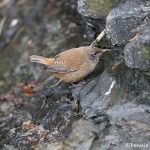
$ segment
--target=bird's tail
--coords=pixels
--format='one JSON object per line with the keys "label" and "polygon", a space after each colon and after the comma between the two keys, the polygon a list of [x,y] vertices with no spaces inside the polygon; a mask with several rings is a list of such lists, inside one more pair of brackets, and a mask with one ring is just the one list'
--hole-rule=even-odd
{"label": "bird's tail", "polygon": [[33,56],[30,56],[30,61],[33,62],[34,62],[46,65],[48,66],[51,65],[54,60],[53,58],[48,58],[40,56],[35,55],[31,55]]}

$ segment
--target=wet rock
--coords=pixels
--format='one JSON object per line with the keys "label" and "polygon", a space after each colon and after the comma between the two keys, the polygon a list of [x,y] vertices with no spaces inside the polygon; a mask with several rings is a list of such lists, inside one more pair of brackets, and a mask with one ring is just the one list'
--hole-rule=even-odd
{"label": "wet rock", "polygon": [[[64,147],[62,143],[60,142],[61,143],[57,142],[55,143],[40,143],[36,146],[35,150],[60,150],[64,149]],[[67,148],[66,150],[68,150]]]}
{"label": "wet rock", "polygon": [[119,87],[119,85],[117,85],[115,78],[111,77],[105,70],[101,75],[92,81],[80,87],[73,89],[72,94],[73,92],[73,96],[77,99],[79,99],[82,111],[85,115],[85,117],[94,121],[96,122],[94,123],[100,123],[104,121],[108,122],[108,118],[105,111],[106,110],[112,105],[116,103],[124,97],[124,93],[123,92]]}
{"label": "wet rock", "polygon": [[[90,150],[94,141],[94,139],[96,139],[97,134],[102,130],[99,125],[94,125],[94,124],[88,121],[84,120],[83,121],[82,119],[74,123],[72,127],[73,129],[72,133],[69,138],[69,139],[64,142],[68,145],[69,145],[69,146],[72,150],[74,146],[75,148],[75,149],[79,150],[83,149]],[[104,126],[103,126],[104,128],[106,127]]]}
{"label": "wet rock", "polygon": [[[146,91],[149,90],[149,86],[148,82],[140,73],[128,68],[125,65],[121,64],[117,67],[115,74],[110,74],[105,70],[100,76],[85,84],[79,87],[75,88],[72,92],[74,97],[80,101],[81,108],[85,118],[91,121],[96,125],[101,125],[101,126],[105,124],[105,128],[97,134],[97,139],[95,139],[92,145],[91,150],[97,150],[97,146],[100,150],[111,149],[117,150],[121,149],[125,150],[133,144],[146,143],[142,146],[146,149],[148,149],[149,142],[148,137],[149,139],[149,134],[147,134],[149,129],[149,110],[150,108],[148,104],[150,101],[149,97]],[[102,135],[100,134],[104,134],[102,138],[98,138]],[[138,138],[143,136],[146,135],[144,138]]]}
{"label": "wet rock", "polygon": [[36,148],[36,150],[40,150],[44,149],[49,150],[59,150],[63,149],[68,150],[75,150],[73,149],[80,150],[89,150],[91,149],[94,142],[94,140],[98,138],[99,134],[105,127],[105,124],[102,128],[102,125],[96,125],[91,122],[86,120],[80,119],[80,120],[75,122],[72,126],[73,130],[68,139],[66,139],[63,143],[59,142],[52,143],[48,144],[38,144]]}
{"label": "wet rock", "polygon": [[9,150],[17,150],[17,148],[16,148],[12,145],[6,145],[5,143],[4,148],[4,149]]}
{"label": "wet rock", "polygon": [[150,30],[149,25],[150,27],[150,22],[145,25],[144,29],[143,28],[144,25],[140,26],[139,29],[143,30],[141,31],[137,31],[136,35],[136,38],[128,44],[126,46],[124,50],[125,56],[125,61],[127,66],[131,68],[135,68],[144,71],[149,71],[150,69]]}
{"label": "wet rock", "polygon": [[[125,150],[128,148],[136,147],[138,150],[138,148],[140,149],[144,147],[144,149],[148,150],[148,146],[150,143],[148,139],[149,137],[148,133],[149,128],[149,124],[148,123],[143,121],[144,119],[142,120],[141,112],[144,114],[144,112],[138,110],[136,113],[136,110],[133,105],[133,107],[131,110],[131,112],[128,108],[127,110],[130,111],[129,115],[132,118],[128,119],[123,119],[119,121],[116,121],[116,124],[112,124],[109,128],[108,132],[105,132],[105,134],[103,137],[103,139],[97,141],[97,146],[99,143],[99,149],[103,150],[108,149],[120,150],[119,149]],[[93,147],[94,150],[96,149],[96,148],[95,144]],[[141,146],[137,146],[137,144],[142,144]],[[116,112],[117,112],[118,108],[117,110],[113,110]],[[147,114],[147,118],[148,116],[150,114]],[[133,145],[135,144],[136,146],[134,147]],[[115,115],[113,112],[112,115]],[[140,117],[137,116],[140,114]],[[138,119],[141,118],[141,120]],[[120,116],[121,117],[122,113]],[[137,112],[139,111],[139,113]],[[131,105],[132,107],[132,104]],[[140,138],[141,137],[143,138]]]}
{"label": "wet rock", "polygon": [[124,3],[120,3],[119,6],[111,10],[107,18],[106,19],[106,24],[107,36],[111,41],[113,45],[125,45],[129,40],[129,39],[133,37],[134,33],[132,32],[130,32],[143,22],[143,18],[149,13],[149,9],[145,6],[146,4],[146,2],[145,1],[137,0],[129,0]]}
{"label": "wet rock", "polygon": [[[108,149],[121,150],[119,149],[125,150],[132,145],[129,144],[143,144],[142,147],[143,147],[147,150],[148,150],[148,145],[150,144],[149,139],[149,117],[149,113],[145,111],[148,107],[145,105],[137,105],[136,103],[132,102],[127,102],[129,103],[125,103],[122,105],[116,105],[113,107],[108,109],[107,114],[110,118],[111,119],[110,124],[108,127],[107,124],[96,124],[86,120],[82,119],[79,120],[75,122],[72,126],[72,132],[68,138],[64,142],[46,143],[40,143],[36,146],[36,150],[48,149],[57,150],[65,149],[68,150],[74,150],[72,149],[80,150],[84,149],[89,150],[95,150],[99,149],[104,150]],[[141,137],[143,138],[138,138]]]}
{"label": "wet rock", "polygon": [[116,105],[111,108],[107,111],[107,113],[111,118],[111,122],[109,123],[114,124],[119,124],[119,122],[122,122],[122,118],[130,119],[134,119],[139,120],[145,122],[149,122],[150,120],[149,115],[150,114],[146,113],[146,110],[150,107],[146,105],[139,105],[133,102],[128,102],[120,105]]}
{"label": "wet rock", "polygon": [[117,66],[117,67],[114,75],[116,80],[118,84],[122,87],[126,94],[125,93],[126,97],[128,94],[129,96],[134,94],[132,93],[135,93],[134,98],[134,100],[137,95],[138,97],[138,94],[141,94],[141,96],[139,96],[139,98],[145,100],[143,99],[147,99],[145,98],[149,96],[148,95],[143,93],[147,93],[150,89],[150,87],[149,76],[145,74],[145,73],[138,70],[128,68],[126,65],[126,64],[123,63]]}
{"label": "wet rock", "polygon": [[102,19],[106,17],[111,9],[118,3],[118,0],[78,0],[78,10],[81,15],[84,16],[97,19]]}
{"label": "wet rock", "polygon": [[[131,146],[126,144],[130,143],[137,144],[141,143],[144,144],[145,142],[146,146],[145,144],[146,149],[148,149],[147,145],[149,144],[149,139],[148,141],[149,135],[147,134],[149,131],[149,120],[150,122],[149,113],[148,112],[147,114],[145,110],[149,107],[145,105],[138,105],[135,103],[131,102],[121,105],[117,105],[109,109],[107,113],[111,116],[111,122],[110,122],[112,126],[110,128],[108,135],[105,136],[105,142],[108,141],[102,146],[107,145],[111,142],[111,139],[108,139],[109,136],[113,134],[114,137],[114,135],[117,137],[116,140],[118,139],[120,140],[116,143],[114,143],[116,147],[116,149],[120,149],[118,148],[118,144],[121,149],[125,149],[128,147],[130,147]],[[139,137],[143,137],[144,138],[139,138]]]}

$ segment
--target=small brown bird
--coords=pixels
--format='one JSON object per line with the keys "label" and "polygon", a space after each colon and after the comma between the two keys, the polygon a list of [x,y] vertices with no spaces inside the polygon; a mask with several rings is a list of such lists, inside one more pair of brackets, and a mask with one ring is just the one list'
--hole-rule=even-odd
{"label": "small brown bird", "polygon": [[53,73],[54,76],[62,81],[62,80],[69,83],[74,83],[80,81],[93,71],[95,67],[99,60],[99,58],[103,52],[108,51],[108,50],[99,49],[99,48],[89,46],[85,46],[83,47],[82,47],[70,49],[60,53],[53,58],[48,58],[40,56],[34,55],[30,56],[30,61],[40,63],[45,65],[48,66],[48,70]]}

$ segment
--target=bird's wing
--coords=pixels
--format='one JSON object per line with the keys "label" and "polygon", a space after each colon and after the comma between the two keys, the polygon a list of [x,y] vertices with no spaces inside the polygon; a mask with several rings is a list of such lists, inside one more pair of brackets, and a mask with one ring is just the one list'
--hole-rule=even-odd
{"label": "bird's wing", "polygon": [[55,59],[52,64],[48,66],[48,69],[52,72],[62,73],[66,73],[73,72],[79,70],[79,69],[82,65],[84,61],[85,63],[85,56],[79,51],[81,50],[75,49],[77,50],[71,49],[73,50],[69,50],[61,53],[55,56],[54,59]]}
{"label": "bird's wing", "polygon": [[52,72],[63,73],[67,73],[76,71],[76,69],[72,69],[63,63],[63,62],[55,60],[52,64],[48,66],[48,70]]}

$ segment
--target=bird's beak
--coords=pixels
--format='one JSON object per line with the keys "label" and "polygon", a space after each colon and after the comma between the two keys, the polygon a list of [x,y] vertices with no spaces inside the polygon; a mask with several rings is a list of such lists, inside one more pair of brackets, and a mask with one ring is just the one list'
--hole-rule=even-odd
{"label": "bird's beak", "polygon": [[101,49],[102,53],[109,51],[112,51],[112,49],[102,49],[102,51]]}
{"label": "bird's beak", "polygon": [[98,51],[96,54],[97,57],[101,56],[101,55],[103,52],[102,51]]}
{"label": "bird's beak", "polygon": [[102,52],[100,52],[96,54],[97,59],[98,59],[102,56]]}

